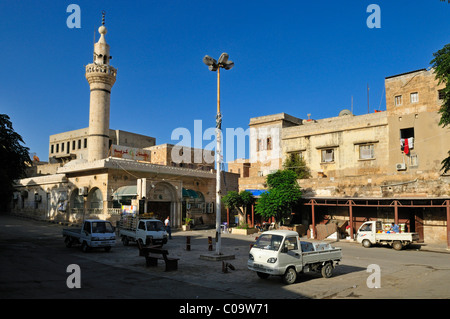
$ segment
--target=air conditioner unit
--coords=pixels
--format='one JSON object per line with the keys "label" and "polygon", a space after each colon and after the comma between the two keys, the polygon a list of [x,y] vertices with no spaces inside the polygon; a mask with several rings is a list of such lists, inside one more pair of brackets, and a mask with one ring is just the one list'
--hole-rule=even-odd
{"label": "air conditioner unit", "polygon": [[78,190],[78,195],[81,196],[87,196],[88,194],[88,187],[80,187]]}
{"label": "air conditioner unit", "polygon": [[397,171],[404,170],[406,170],[406,164],[404,163],[397,163],[396,166]]}

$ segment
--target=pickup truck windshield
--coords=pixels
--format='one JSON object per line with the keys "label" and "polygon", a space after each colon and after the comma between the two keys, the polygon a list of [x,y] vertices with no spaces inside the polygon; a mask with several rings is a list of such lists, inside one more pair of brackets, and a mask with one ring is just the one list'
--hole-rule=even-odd
{"label": "pickup truck windshield", "polygon": [[253,247],[263,249],[278,251],[279,248],[284,237],[279,235],[263,234],[258,239]]}
{"label": "pickup truck windshield", "polygon": [[147,221],[147,230],[150,231],[160,231],[165,230],[164,225],[161,221]]}
{"label": "pickup truck windshield", "polygon": [[92,226],[93,233],[113,233],[114,231],[112,227],[111,223],[107,222],[94,222],[93,221]]}

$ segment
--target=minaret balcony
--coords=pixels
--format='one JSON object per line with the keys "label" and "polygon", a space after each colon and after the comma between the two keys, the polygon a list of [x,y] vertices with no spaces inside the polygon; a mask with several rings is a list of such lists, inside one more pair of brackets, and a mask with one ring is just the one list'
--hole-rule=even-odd
{"label": "minaret balcony", "polygon": [[85,76],[91,86],[95,83],[102,83],[108,85],[112,87],[116,80],[117,69],[107,64],[100,64],[92,63],[86,66],[86,71]]}
{"label": "minaret balcony", "polygon": [[89,73],[101,73],[113,76],[114,77],[116,77],[117,71],[117,69],[111,66],[106,64],[104,65],[92,63],[88,65],[86,65],[86,75]]}

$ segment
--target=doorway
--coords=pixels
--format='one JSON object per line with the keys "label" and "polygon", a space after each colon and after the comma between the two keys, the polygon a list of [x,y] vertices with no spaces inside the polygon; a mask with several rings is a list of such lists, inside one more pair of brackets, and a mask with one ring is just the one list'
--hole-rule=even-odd
{"label": "doorway", "polygon": [[415,232],[419,234],[419,242],[424,242],[424,238],[423,215],[423,209],[421,208],[412,208],[410,212],[410,232]]}
{"label": "doorway", "polygon": [[147,212],[152,213],[153,211],[154,215],[154,218],[161,220],[165,220],[167,216],[170,216],[171,208],[171,202],[165,202],[149,201],[147,205]]}

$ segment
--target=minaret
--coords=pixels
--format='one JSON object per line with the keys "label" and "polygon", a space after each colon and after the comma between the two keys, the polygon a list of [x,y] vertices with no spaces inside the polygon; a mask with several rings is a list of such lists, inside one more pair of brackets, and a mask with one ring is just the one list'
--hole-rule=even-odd
{"label": "minaret", "polygon": [[107,158],[109,149],[109,133],[110,111],[110,101],[111,89],[115,82],[116,78],[117,70],[108,64],[111,58],[110,53],[110,47],[106,42],[105,37],[107,30],[104,24],[104,12],[103,17],[102,26],[99,27],[100,39],[94,45],[94,54],[93,63],[86,66],[86,71],[85,75],[90,87],[90,103],[89,126],[88,149],[88,161],[92,161]]}

